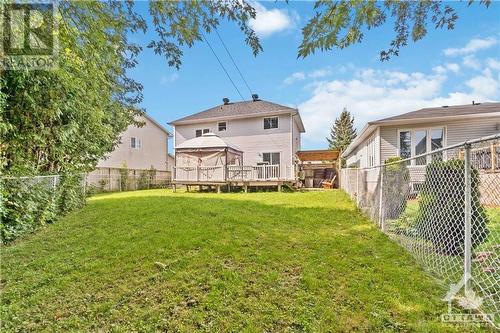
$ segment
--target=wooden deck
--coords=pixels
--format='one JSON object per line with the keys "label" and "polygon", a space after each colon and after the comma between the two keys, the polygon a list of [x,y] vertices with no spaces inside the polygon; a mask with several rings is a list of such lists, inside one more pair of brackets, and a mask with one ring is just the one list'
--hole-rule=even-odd
{"label": "wooden deck", "polygon": [[266,165],[259,165],[255,166],[210,166],[188,167],[175,167],[175,175],[172,183],[175,190],[178,185],[185,185],[188,189],[192,186],[203,187],[214,187],[219,193],[222,187],[229,189],[233,187],[242,187],[246,193],[250,187],[276,187],[280,192],[282,185],[294,186],[296,182],[295,171],[294,166]]}

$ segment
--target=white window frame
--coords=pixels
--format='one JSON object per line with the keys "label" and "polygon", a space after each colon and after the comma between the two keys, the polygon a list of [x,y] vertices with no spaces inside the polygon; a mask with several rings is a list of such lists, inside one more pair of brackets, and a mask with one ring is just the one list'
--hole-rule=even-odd
{"label": "white window frame", "polygon": [[[274,130],[279,129],[280,124],[279,117],[280,116],[271,116],[267,117],[264,117],[263,120],[263,129],[266,130]],[[271,118],[276,118],[277,120],[277,127],[273,127],[266,129],[265,127],[265,123],[266,119],[273,119]]]}
{"label": "white window frame", "polygon": [[[227,121],[221,121],[217,123],[217,128],[218,132],[223,132],[227,131],[227,127],[228,127]],[[224,126],[224,130],[221,130],[220,128],[220,124],[223,124],[221,123],[225,124]]]}
{"label": "white window frame", "polygon": [[201,131],[201,136],[207,133],[210,133],[210,129],[208,128],[205,128],[201,129],[195,129],[195,137],[199,137],[196,135],[197,131]]}
{"label": "white window frame", "polygon": [[[431,152],[431,134],[432,130],[439,129],[443,129],[443,148],[447,146],[447,126],[443,125],[441,126],[420,127],[412,128],[404,128],[398,129],[397,134],[397,156],[400,157],[400,132],[410,132],[410,152],[411,164],[409,165],[416,166],[426,166],[424,165],[416,165],[415,153],[416,141],[415,132],[426,130],[426,153]],[[430,163],[431,159],[431,155],[426,155],[426,164]],[[443,159],[446,159],[444,151],[443,153]]]}
{"label": "white window frame", "polygon": [[266,151],[261,153],[262,157],[262,162],[266,162],[264,160],[264,154],[270,154],[270,159],[272,159],[272,154],[279,154],[279,160],[278,164],[268,164],[271,165],[281,165],[282,156],[281,152],[277,151],[271,152]]}
{"label": "white window frame", "polygon": [[[133,149],[140,149],[142,147],[142,143],[140,139],[136,137],[130,137],[130,147]],[[132,145],[132,138],[134,141],[134,145]]]}

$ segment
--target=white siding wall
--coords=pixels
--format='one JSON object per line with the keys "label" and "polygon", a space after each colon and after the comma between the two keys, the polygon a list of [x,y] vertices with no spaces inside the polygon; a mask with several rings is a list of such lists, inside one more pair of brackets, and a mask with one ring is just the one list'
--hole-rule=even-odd
{"label": "white siding wall", "polygon": [[390,157],[398,156],[398,129],[412,129],[438,127],[445,127],[445,146],[457,144],[467,140],[478,138],[484,136],[495,134],[500,132],[500,117],[494,117],[490,118],[480,118],[465,120],[416,124],[408,126],[401,125],[395,126],[385,126],[380,128],[381,138],[381,158],[383,162]]}
{"label": "white siding wall", "polygon": [[357,164],[359,167],[364,168],[369,166],[368,161],[368,142],[372,139],[374,140],[375,150],[374,159],[375,157],[375,165],[380,164],[380,155],[378,147],[380,146],[380,133],[377,129],[365,140],[347,157],[346,162],[347,166]]}
{"label": "white siding wall", "polygon": [[[377,146],[381,149],[376,158],[377,164],[383,163],[388,158],[398,156],[398,130],[409,129],[409,130],[423,128],[445,127],[445,146],[457,144],[464,141],[498,133],[500,132],[500,117],[486,117],[466,120],[459,120],[444,122],[435,122],[407,125],[381,126],[377,131],[376,138]],[[369,137],[357,146],[349,155],[346,160],[348,166],[354,164],[359,161],[361,167],[366,167],[367,156],[366,145]]]}
{"label": "white siding wall", "polygon": [[[112,153],[98,163],[97,167],[114,168],[120,168],[125,163],[129,169],[150,169],[152,165],[157,170],[163,171],[167,170],[167,166],[168,136],[165,132],[147,118],[141,117],[140,120],[145,122],[145,126],[141,127],[129,126],[125,132],[121,136],[121,142]],[[141,147],[137,149],[131,148],[131,136],[140,139],[141,143]]]}
{"label": "white siding wall", "polygon": [[[222,138],[229,143],[237,146],[244,151],[243,157],[245,165],[254,165],[258,162],[262,162],[262,152],[281,152],[281,165],[288,166],[292,165],[293,160],[291,143],[292,139],[291,135],[290,120],[291,115],[279,115],[279,128],[264,130],[263,121],[264,117],[255,117],[251,118],[227,120],[227,130],[218,132],[218,122],[207,122],[195,124],[183,125],[175,125],[175,144],[178,145],[187,140],[194,138],[197,129],[208,129]],[[293,134],[298,138],[298,147],[300,147],[300,133],[296,127]],[[295,151],[299,148],[294,147]]]}

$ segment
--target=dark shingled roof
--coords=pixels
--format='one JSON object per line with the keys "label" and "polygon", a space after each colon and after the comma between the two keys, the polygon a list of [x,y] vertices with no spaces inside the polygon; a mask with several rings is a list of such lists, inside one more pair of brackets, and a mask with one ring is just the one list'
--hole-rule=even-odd
{"label": "dark shingled roof", "polygon": [[297,110],[293,108],[270,102],[261,100],[255,101],[246,101],[230,103],[226,105],[219,105],[209,109],[173,121],[169,124],[175,124],[181,122],[215,118],[224,117],[229,118],[241,115],[252,115],[267,114],[275,112],[296,112]]}
{"label": "dark shingled roof", "polygon": [[423,118],[435,118],[453,116],[461,116],[477,114],[491,113],[500,112],[500,103],[479,103],[474,105],[470,104],[464,105],[460,105],[444,107],[440,107],[426,108],[410,112],[403,114],[382,119],[372,122],[374,124],[381,122],[403,120],[411,120]]}

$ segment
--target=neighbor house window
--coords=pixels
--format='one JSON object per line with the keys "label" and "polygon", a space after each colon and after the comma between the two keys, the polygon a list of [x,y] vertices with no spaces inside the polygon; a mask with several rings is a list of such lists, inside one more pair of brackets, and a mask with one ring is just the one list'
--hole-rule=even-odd
{"label": "neighbor house window", "polygon": [[264,129],[274,129],[278,128],[278,117],[266,117],[268,118],[264,118]]}
{"label": "neighbor house window", "polygon": [[131,137],[131,144],[130,142],[131,148],[133,148],[137,149],[141,147],[141,143],[140,139],[133,137]]}
{"label": "neighbor house window", "polygon": [[279,165],[280,163],[280,154],[279,152],[275,152],[273,153],[263,153],[262,158],[263,156],[263,162],[267,162],[270,165]]}
{"label": "neighbor house window", "polygon": [[195,136],[198,137],[202,136],[202,135],[210,132],[210,130],[208,129],[197,129],[195,132]]}
{"label": "neighbor house window", "polygon": [[226,122],[219,122],[218,125],[218,131],[226,131],[227,127],[227,126]]}
{"label": "neighbor house window", "polygon": [[[444,129],[442,128],[431,129],[431,151],[432,151],[443,148],[444,146]],[[439,153],[432,154],[432,158],[442,160],[443,156],[443,152],[439,152]]]}
{"label": "neighbor house window", "polygon": [[[444,147],[444,137],[445,131],[443,127],[439,128],[420,129],[399,131],[399,156],[404,159],[424,154]],[[407,162],[407,164],[418,165],[424,165],[430,162],[431,160],[431,156],[423,156]],[[442,152],[432,157],[442,159]]]}
{"label": "neighbor house window", "polygon": [[401,159],[406,159],[411,157],[411,132],[409,131],[403,131],[399,132],[399,155]]}
{"label": "neighbor house window", "polygon": [[[427,151],[427,130],[419,130],[415,131],[415,156],[422,155],[420,154],[425,154]],[[420,157],[416,159],[416,164],[419,165],[425,165],[427,159],[425,155],[424,157]]]}

